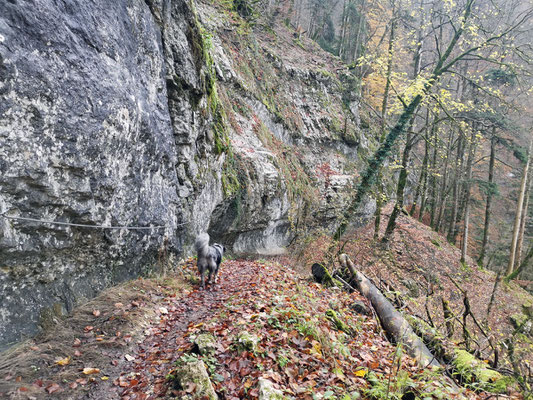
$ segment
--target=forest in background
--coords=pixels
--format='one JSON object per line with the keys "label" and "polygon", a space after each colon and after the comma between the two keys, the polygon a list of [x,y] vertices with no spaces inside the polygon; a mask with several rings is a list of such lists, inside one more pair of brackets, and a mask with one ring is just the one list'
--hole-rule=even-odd
{"label": "forest in background", "polygon": [[[324,49],[342,59],[360,81],[354,89],[359,97],[363,125],[367,125],[382,146],[376,148],[368,176],[364,175],[354,202],[344,217],[348,219],[363,195],[370,193],[377,201],[375,224],[376,240],[381,223],[388,224],[382,241],[387,241],[395,227],[395,219],[406,205],[409,212],[462,249],[462,262],[468,254],[480,265],[516,277],[519,268],[524,278],[531,276],[530,266],[533,250],[533,235],[530,166],[532,134],[531,100],[532,88],[532,3],[524,0],[507,1],[347,0],[270,0],[254,4],[271,20],[283,18],[285,24],[293,28],[296,43],[303,35],[314,40]],[[382,207],[390,201],[396,203],[389,221],[381,221]],[[393,177],[396,187],[385,187],[386,177]]]}

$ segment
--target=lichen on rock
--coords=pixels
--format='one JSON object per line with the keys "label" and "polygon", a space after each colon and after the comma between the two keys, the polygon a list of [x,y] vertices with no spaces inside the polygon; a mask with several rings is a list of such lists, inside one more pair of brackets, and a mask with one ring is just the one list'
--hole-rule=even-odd
{"label": "lichen on rock", "polygon": [[264,378],[259,378],[258,382],[259,396],[259,400],[285,400],[286,398],[280,390],[275,389],[272,382]]}
{"label": "lichen on rock", "polygon": [[175,379],[182,388],[187,389],[192,386],[191,391],[192,389],[191,398],[194,399],[202,399],[206,397],[210,400],[218,400],[218,397],[209,378],[206,367],[203,361],[199,360],[180,363],[174,372],[175,374]]}
{"label": "lichen on rock", "polygon": [[212,334],[208,333],[204,333],[198,335],[194,341],[195,346],[197,349],[200,355],[209,355],[214,353],[216,349],[216,339]]}

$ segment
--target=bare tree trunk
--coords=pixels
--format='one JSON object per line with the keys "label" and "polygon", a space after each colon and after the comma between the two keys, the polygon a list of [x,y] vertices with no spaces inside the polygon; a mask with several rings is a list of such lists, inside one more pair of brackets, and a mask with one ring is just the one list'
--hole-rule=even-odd
{"label": "bare tree trunk", "polygon": [[454,243],[454,239],[455,223],[457,216],[458,212],[459,194],[459,185],[461,168],[463,151],[463,143],[464,139],[462,133],[460,132],[458,137],[457,152],[455,163],[455,168],[453,184],[453,191],[452,210],[449,224],[448,235],[448,241]]}
{"label": "bare tree trunk", "polygon": [[522,214],[519,234],[518,239],[515,263],[515,268],[518,268],[522,257],[522,250],[525,232],[526,224],[528,218],[529,198],[529,194],[531,183],[531,173],[529,173],[525,195],[525,199]]}
{"label": "bare tree trunk", "polygon": [[374,224],[374,230],[373,239],[376,240],[379,238],[379,235],[381,223],[381,217],[383,205],[383,195],[384,189],[382,185],[382,173],[380,172],[377,179],[376,190],[376,208],[374,216],[375,217]]}
{"label": "bare tree trunk", "polygon": [[[430,226],[433,227],[435,222],[436,211],[437,205],[437,179],[435,173],[431,173],[430,186],[431,190],[430,193],[431,203],[430,222]],[[430,170],[436,171],[437,167],[438,145],[438,137],[436,130],[431,132],[433,133],[432,138],[434,142],[433,154],[432,161]]]}
{"label": "bare tree trunk", "polygon": [[[385,233],[382,240],[384,243],[388,242],[396,226],[396,221],[403,207],[404,199],[404,190],[407,182],[408,172],[408,167],[410,159],[410,154],[414,142],[412,133],[408,132],[402,158],[402,168],[399,177],[397,186],[396,201],[394,208],[388,222]],[[410,124],[411,128],[414,121],[414,117]]]}
{"label": "bare tree trunk", "polygon": [[410,212],[410,216],[413,217],[416,212],[417,202],[418,204],[418,199],[421,195],[422,188],[424,180],[424,178],[427,173],[427,164],[428,160],[427,156],[427,152],[426,152],[423,160],[419,177],[418,182],[417,188],[415,194],[412,206]]}
{"label": "bare tree trunk", "polygon": [[533,258],[533,245],[532,243],[523,261],[521,262],[520,266],[504,279],[506,280],[504,281],[508,282],[518,277],[518,276],[530,263],[530,262]]}
{"label": "bare tree trunk", "polygon": [[520,190],[515,218],[514,226],[511,245],[510,254],[506,275],[510,275],[514,270],[516,254],[519,231],[521,219],[522,212],[524,201],[530,163],[531,157],[531,151],[533,143],[532,139],[530,143],[527,160],[524,166],[522,177]]}
{"label": "bare tree trunk", "polygon": [[478,260],[478,264],[482,266],[484,265],[484,258],[486,254],[486,250],[488,242],[490,223],[491,213],[491,209],[493,194],[494,171],[496,139],[495,132],[497,128],[493,127],[491,142],[489,165],[488,176],[488,187],[486,204],[485,213],[485,217],[482,244],[480,254]]}
{"label": "bare tree trunk", "polygon": [[381,111],[381,118],[380,143],[384,142],[386,130],[386,124],[387,120],[386,116],[388,109],[389,95],[391,84],[394,48],[396,21],[394,18],[391,23],[389,38],[388,48],[387,52],[388,56],[386,76],[386,81],[384,91],[382,104]]}
{"label": "bare tree trunk", "polygon": [[467,139],[465,137],[462,159],[461,164],[462,166],[460,175],[458,203],[456,218],[454,223],[454,227],[452,235],[452,243],[457,244],[457,238],[461,230],[461,221],[464,217],[464,212],[466,203],[465,202],[467,194],[468,185],[466,181],[466,176],[467,170],[464,155],[466,148]]}
{"label": "bare tree trunk", "polygon": [[294,25],[297,29],[300,25],[300,21],[301,7],[302,0],[295,0],[294,20]]}
{"label": "bare tree trunk", "polygon": [[[467,138],[464,133],[459,129],[456,164],[454,178],[453,197],[452,216],[450,223],[448,234],[448,241],[454,244],[456,243],[456,239],[459,229],[459,223],[462,216],[462,198],[464,194],[464,188],[461,184],[463,175],[464,161],[464,155],[466,147]],[[457,79],[457,89],[458,97],[462,102],[464,98],[466,90],[466,79]],[[464,74],[466,68],[464,65],[459,67]]]}
{"label": "bare tree trunk", "polygon": [[474,126],[472,130],[472,134],[470,139],[469,152],[467,161],[465,182],[464,184],[465,188],[464,203],[464,231],[461,252],[461,262],[465,263],[467,254],[469,234],[470,206],[471,189],[472,167],[474,157],[476,148],[476,127]]}
{"label": "bare tree trunk", "polygon": [[359,12],[358,24],[357,33],[355,39],[354,57],[354,61],[357,60],[361,41],[362,39],[362,29],[364,22],[364,16],[366,9],[366,0],[362,0],[361,9],[360,14]]}
{"label": "bare tree trunk", "polygon": [[347,0],[344,0],[342,19],[341,26],[341,30],[339,42],[339,58],[344,61],[344,55],[346,51],[346,42],[347,20]]}
{"label": "bare tree trunk", "polygon": [[438,233],[440,230],[442,219],[444,213],[447,196],[448,190],[448,171],[449,159],[451,158],[453,138],[453,132],[450,132],[450,135],[447,148],[446,157],[444,163],[442,178],[440,187],[439,200],[439,210],[436,222],[435,223],[434,230]]}
{"label": "bare tree trunk", "polygon": [[[427,161],[426,163],[426,174],[424,175],[424,179],[422,183],[421,203],[420,208],[418,219],[422,221],[427,202],[427,193],[428,175],[427,171],[428,167],[427,166]],[[426,136],[425,149],[425,158],[429,158],[429,144]],[[434,128],[433,126],[432,131]]]}

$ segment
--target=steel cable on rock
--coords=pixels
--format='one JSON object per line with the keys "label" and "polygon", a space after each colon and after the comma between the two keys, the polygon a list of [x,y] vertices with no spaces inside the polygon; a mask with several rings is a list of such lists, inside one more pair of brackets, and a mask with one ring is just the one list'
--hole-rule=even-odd
{"label": "steel cable on rock", "polygon": [[[99,229],[117,229],[140,230],[165,229],[170,228],[169,226],[117,226],[95,225],[74,223],[55,221],[45,220],[33,218],[23,217],[9,216],[4,213],[0,213],[0,216],[6,219],[40,223],[47,224],[65,226],[69,226],[86,228]],[[187,222],[176,225],[176,227],[187,225]]]}

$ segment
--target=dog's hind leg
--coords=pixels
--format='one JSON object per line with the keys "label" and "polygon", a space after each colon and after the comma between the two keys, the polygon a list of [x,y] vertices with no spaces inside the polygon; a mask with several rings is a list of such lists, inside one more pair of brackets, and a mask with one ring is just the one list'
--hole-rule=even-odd
{"label": "dog's hind leg", "polygon": [[211,284],[213,272],[210,268],[209,271],[207,283],[210,284]]}
{"label": "dog's hind leg", "polygon": [[205,268],[202,264],[198,264],[198,270],[200,275],[201,283],[201,287],[202,289],[205,288]]}
{"label": "dog's hind leg", "polygon": [[218,275],[219,265],[217,265],[214,271],[214,283],[217,283],[218,281]]}
{"label": "dog's hind leg", "polygon": [[216,283],[217,269],[217,265],[215,261],[213,260],[212,259],[209,263],[209,282],[211,283],[212,278],[214,278],[212,283]]}

